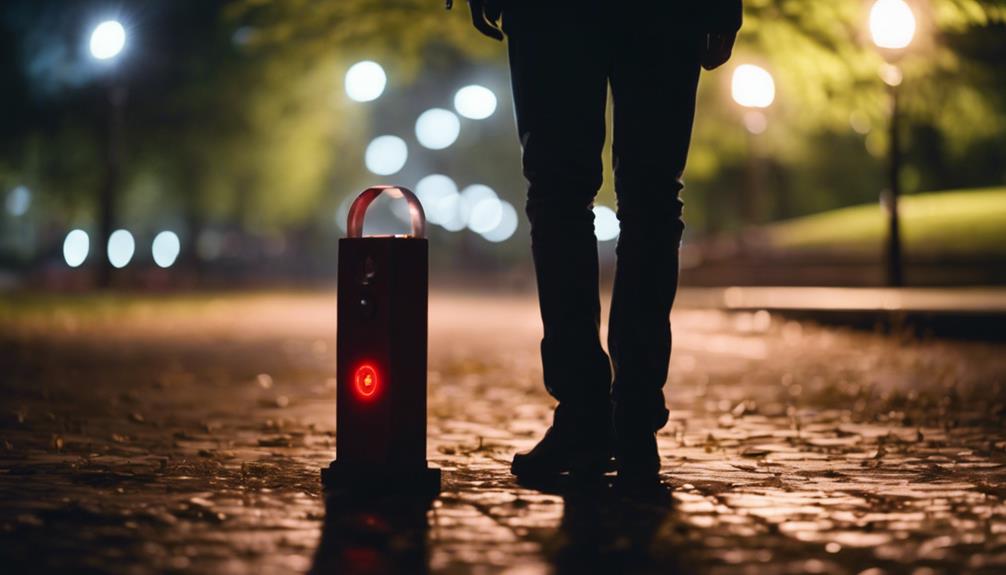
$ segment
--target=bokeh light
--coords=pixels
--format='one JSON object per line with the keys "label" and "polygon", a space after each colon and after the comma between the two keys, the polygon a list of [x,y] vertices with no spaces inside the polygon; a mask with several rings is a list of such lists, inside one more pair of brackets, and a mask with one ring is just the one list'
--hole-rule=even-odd
{"label": "bokeh light", "polygon": [[444,149],[452,145],[457,139],[460,133],[460,121],[454,113],[444,109],[434,108],[422,113],[417,120],[415,127],[415,131],[417,139],[421,145],[429,149],[436,150]]}
{"label": "bokeh light", "polygon": [[461,195],[467,205],[469,210],[476,204],[485,199],[497,199],[498,197],[495,191],[488,186],[481,184],[474,184],[465,188],[461,191]]}
{"label": "bokeh light", "polygon": [[772,105],[776,93],[774,79],[768,71],[758,66],[750,64],[742,64],[735,69],[732,79],[732,97],[741,106],[752,108],[766,108]]}
{"label": "bokeh light", "polygon": [[367,102],[375,100],[383,94],[387,83],[387,77],[383,68],[374,61],[362,61],[350,67],[345,75],[345,89],[348,96],[353,100],[359,102]]}
{"label": "bokeh light", "polygon": [[596,236],[599,241],[610,241],[616,239],[620,232],[620,225],[616,214],[612,209],[598,204],[593,210],[595,217],[594,227]]}
{"label": "bokeh light", "polygon": [[900,68],[896,65],[887,63],[881,67],[880,75],[883,81],[888,85],[894,87],[900,86],[903,81],[903,74]]}
{"label": "bokeh light", "polygon": [[234,31],[231,37],[232,43],[238,46],[248,46],[256,36],[256,31],[254,27],[248,26],[241,26]]}
{"label": "bokeh light", "polygon": [[468,226],[474,207],[486,200],[494,201],[498,201],[498,197],[494,190],[488,186],[481,184],[473,184],[463,189],[460,194],[460,200],[457,206],[458,213],[457,215],[462,224],[462,228]]}
{"label": "bokeh light", "polygon": [[513,205],[503,200],[500,204],[501,211],[499,223],[493,229],[481,234],[485,240],[495,243],[506,241],[513,236],[518,226],[518,217],[517,212]]}
{"label": "bokeh light", "polygon": [[746,128],[751,134],[758,135],[764,133],[768,127],[768,120],[765,114],[758,110],[747,110],[743,117],[743,122]]}
{"label": "bokeh light", "polygon": [[83,264],[87,257],[89,252],[89,238],[87,233],[80,229],[74,229],[67,234],[63,243],[63,253],[64,259],[68,266],[72,268],[76,268]]}
{"label": "bokeh light", "polygon": [[438,215],[438,223],[445,229],[449,231],[456,232],[463,230],[467,224],[467,218],[463,208],[463,197],[459,194],[452,194],[441,198],[435,203],[434,210]]}
{"label": "bokeh light", "polygon": [[101,23],[94,29],[91,35],[89,45],[90,51],[93,57],[99,60],[107,60],[113,58],[121,53],[125,45],[126,39],[126,33],[122,24],[114,20],[110,20]]}
{"label": "bokeh light", "polygon": [[903,0],[877,0],[870,11],[869,26],[873,41],[878,47],[886,49],[903,49],[910,45],[915,35],[916,29],[916,20],[910,6]]}
{"label": "bokeh light", "polygon": [[861,135],[869,134],[872,128],[870,117],[865,112],[857,110],[852,112],[850,115],[849,121],[850,125],[855,132]]}
{"label": "bokeh light", "polygon": [[400,171],[404,166],[408,157],[408,149],[405,141],[396,136],[386,135],[375,138],[368,146],[365,153],[365,164],[368,170],[377,175],[391,175]]}
{"label": "bokeh light", "polygon": [[486,233],[496,228],[502,220],[502,202],[497,198],[484,198],[472,206],[468,220],[468,225],[469,229],[477,233],[482,234]]}
{"label": "bokeh light", "polygon": [[135,252],[135,241],[132,235],[128,230],[120,229],[113,232],[108,239],[107,250],[107,257],[112,266],[116,268],[123,268],[130,262]]}
{"label": "bokeh light", "polygon": [[495,111],[497,107],[497,97],[493,92],[484,86],[476,85],[470,85],[462,88],[455,94],[454,101],[455,108],[460,115],[466,118],[477,120],[485,119],[491,116]]}
{"label": "bokeh light", "polygon": [[405,197],[399,189],[389,189],[384,192],[383,196],[389,199],[390,212],[401,222],[411,224],[411,210],[407,201],[400,201]]}
{"label": "bokeh light", "polygon": [[18,217],[22,216],[27,213],[32,199],[30,190],[24,186],[17,186],[8,192],[5,203],[6,209],[11,216]]}
{"label": "bokeh light", "polygon": [[152,256],[155,264],[162,268],[168,268],[174,264],[180,253],[180,241],[178,235],[171,231],[161,231],[154,239],[152,243]]}
{"label": "bokeh light", "polygon": [[450,214],[446,214],[442,212],[440,201],[446,198],[458,195],[458,188],[455,182],[447,176],[440,174],[432,174],[421,179],[416,186],[416,194],[423,206],[427,219],[430,223],[439,224],[444,217],[450,218]]}

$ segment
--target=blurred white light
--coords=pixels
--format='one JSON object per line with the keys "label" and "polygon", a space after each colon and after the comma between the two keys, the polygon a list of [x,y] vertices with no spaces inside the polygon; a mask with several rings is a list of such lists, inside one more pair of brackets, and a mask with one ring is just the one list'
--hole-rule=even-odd
{"label": "blurred white light", "polygon": [[479,85],[470,85],[460,89],[455,95],[454,102],[455,108],[460,115],[469,119],[480,120],[490,117],[495,111],[497,107],[497,99],[495,94],[489,89]]}
{"label": "blurred white light", "polygon": [[108,239],[107,252],[108,259],[114,268],[123,268],[130,262],[135,252],[135,242],[131,233],[126,230],[121,229],[113,232]]}
{"label": "blurred white light", "polygon": [[874,42],[878,47],[886,49],[903,49],[910,45],[915,35],[916,29],[916,19],[909,5],[903,0],[877,0],[871,10],[869,20],[870,31]]}
{"label": "blurred white light", "polygon": [[180,241],[178,235],[171,231],[161,231],[154,239],[152,243],[152,254],[155,264],[162,268],[168,268],[174,264],[180,253]]}
{"label": "blurred white light", "polygon": [[411,211],[408,202],[404,201],[398,201],[404,196],[396,190],[390,190],[385,194],[394,201],[390,201],[390,209],[394,216],[400,221],[404,223],[411,223]]}
{"label": "blurred white light", "polygon": [[488,186],[480,184],[475,184],[467,187],[461,191],[461,195],[468,207],[469,210],[479,202],[485,199],[497,199],[498,197],[494,190]]}
{"label": "blurred white light", "polygon": [[64,259],[68,266],[75,268],[83,264],[86,259],[89,252],[89,239],[88,235],[85,231],[78,229],[74,229],[66,235],[63,245],[63,251]]}
{"label": "blurred white light", "polygon": [[466,227],[467,221],[462,206],[463,203],[462,198],[459,194],[452,194],[438,199],[433,209],[437,214],[438,223],[445,229],[449,231],[456,232],[460,231]]}
{"label": "blurred white light", "polygon": [[747,110],[743,117],[743,121],[746,128],[750,133],[756,135],[764,133],[767,129],[768,125],[768,121],[765,114],[758,110]]}
{"label": "blurred white light", "polygon": [[384,92],[387,82],[387,77],[383,68],[374,61],[362,61],[350,67],[345,76],[345,89],[347,94],[352,100],[360,102],[367,102],[375,100]]}
{"label": "blurred white light", "polygon": [[890,86],[895,87],[901,85],[903,78],[903,74],[898,66],[893,64],[888,63],[883,66],[880,74],[883,81]]}
{"label": "blurred white light", "polygon": [[495,243],[502,242],[513,236],[518,226],[518,218],[516,210],[513,205],[503,200],[500,204],[501,211],[499,223],[493,229],[481,234],[484,239]]}
{"label": "blurred white light", "polygon": [[[392,214],[402,223],[411,224],[412,213],[408,201],[403,201],[404,195],[399,189],[396,188],[385,191],[381,198],[378,199],[379,203],[383,199],[387,204]],[[424,205],[423,210],[425,215],[426,209]],[[398,231],[391,231],[397,235]]]}
{"label": "blurred white light", "polygon": [[476,203],[471,209],[468,220],[468,228],[477,233],[483,234],[493,230],[499,225],[502,220],[503,214],[502,202],[496,198],[485,198]]}
{"label": "blurred white light", "polygon": [[378,175],[391,175],[400,171],[406,163],[408,155],[408,149],[405,141],[396,136],[385,135],[375,138],[368,146],[365,153],[365,164],[370,171]]}
{"label": "blurred white light", "polygon": [[851,113],[849,119],[851,128],[859,134],[864,135],[869,134],[872,128],[870,117],[863,112],[858,110]]}
{"label": "blurred white light", "polygon": [[437,174],[432,174],[421,179],[416,186],[416,194],[423,206],[428,221],[435,224],[439,224],[443,216],[449,218],[451,214],[443,214],[439,202],[445,198],[458,195],[458,188],[454,181],[445,175]]}
{"label": "blurred white light", "polygon": [[767,108],[774,102],[776,90],[773,78],[767,70],[758,66],[749,64],[742,64],[735,69],[732,79],[732,97],[741,106],[753,108]]}
{"label": "blurred white light", "polygon": [[616,239],[620,232],[620,225],[615,212],[611,209],[605,206],[595,206],[593,210],[595,217],[595,235],[599,241],[608,241]]}
{"label": "blurred white light", "polygon": [[[429,221],[440,225],[449,231],[460,231],[469,225],[476,206],[485,201],[499,201],[495,192],[487,186],[479,184],[469,186],[459,193],[455,183],[445,176],[431,175],[421,180],[417,187],[417,194],[423,203]],[[480,229],[487,229],[496,223],[492,207],[485,206],[480,216],[481,220],[474,226]]]}
{"label": "blurred white light", "polygon": [[23,216],[29,209],[31,202],[31,192],[26,186],[17,186],[8,193],[5,204],[8,213],[15,217]]}
{"label": "blurred white light", "polygon": [[122,24],[117,21],[110,20],[100,23],[93,31],[90,38],[90,51],[93,57],[99,60],[107,60],[115,57],[123,50],[126,40],[126,33]]}
{"label": "blurred white light", "polygon": [[434,108],[427,111],[420,115],[415,126],[415,133],[420,144],[429,149],[438,150],[447,148],[456,141],[460,133],[460,121],[454,113],[444,109]]}
{"label": "blurred white light", "polygon": [[474,184],[463,189],[460,194],[460,201],[458,205],[458,216],[463,223],[462,227],[467,226],[469,222],[474,207],[484,200],[498,200],[498,196],[493,189],[485,185],[479,184]]}

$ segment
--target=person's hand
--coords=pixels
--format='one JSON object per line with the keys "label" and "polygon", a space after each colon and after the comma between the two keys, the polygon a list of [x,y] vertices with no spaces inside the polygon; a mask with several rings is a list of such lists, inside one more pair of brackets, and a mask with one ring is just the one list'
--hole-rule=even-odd
{"label": "person's hand", "polygon": [[[501,16],[500,0],[468,0],[473,25],[481,34],[502,42],[504,36],[498,22]],[[453,5],[453,0],[446,0],[446,7],[449,11]]]}
{"label": "person's hand", "polygon": [[711,33],[707,35],[705,48],[702,54],[701,64],[704,69],[709,70],[713,70],[723,65],[730,59],[736,39],[736,32],[730,32],[728,33]]}

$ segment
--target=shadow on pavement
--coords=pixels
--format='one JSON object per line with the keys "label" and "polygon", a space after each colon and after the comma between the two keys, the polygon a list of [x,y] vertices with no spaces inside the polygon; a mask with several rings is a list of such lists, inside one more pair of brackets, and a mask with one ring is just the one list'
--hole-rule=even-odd
{"label": "shadow on pavement", "polygon": [[[564,510],[561,522],[555,533],[544,542],[545,551],[557,574],[610,573],[652,573],[675,574],[688,572],[674,548],[666,544],[666,531],[675,528],[673,501],[669,488],[630,489],[614,484],[606,479],[588,484],[573,484],[565,481],[548,484],[536,483],[534,489],[563,497]],[[310,574],[337,573],[355,575],[386,574],[421,574],[430,572],[428,515],[432,501],[406,497],[363,498],[345,494],[327,494],[326,511],[320,544],[315,554]]]}
{"label": "shadow on pavement", "polygon": [[527,487],[562,496],[564,508],[562,520],[552,545],[545,545],[557,574],[610,573],[659,573],[671,575],[689,572],[677,550],[667,542],[669,532],[677,524],[671,488],[662,483],[644,486],[620,484],[610,476],[595,481],[580,484],[564,479],[549,483],[535,482],[522,484]]}
{"label": "shadow on pavement", "polygon": [[390,497],[382,498],[361,498],[346,494],[327,494],[325,504],[325,516],[320,544],[315,554],[310,575],[334,573],[353,575],[388,574],[423,574],[429,572],[428,532],[429,526],[427,517],[432,501],[425,499]]}

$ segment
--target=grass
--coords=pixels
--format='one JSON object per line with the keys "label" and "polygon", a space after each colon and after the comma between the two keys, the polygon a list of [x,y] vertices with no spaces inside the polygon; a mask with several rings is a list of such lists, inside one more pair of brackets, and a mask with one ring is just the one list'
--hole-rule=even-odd
{"label": "grass", "polygon": [[242,307],[261,305],[306,293],[293,290],[238,290],[224,292],[204,291],[155,294],[124,291],[67,293],[49,292],[24,292],[0,293],[0,325],[15,323],[21,320],[43,320],[57,323],[70,320],[109,322],[135,320],[164,315],[178,317],[205,316],[216,314],[241,313]]}
{"label": "grass", "polygon": [[[900,208],[904,248],[909,257],[923,255],[927,259],[994,259],[1006,257],[1006,188],[982,189],[936,192],[906,196],[901,199]],[[773,249],[791,252],[825,252],[854,255],[877,252],[882,246],[887,234],[886,214],[877,203],[840,209],[769,225],[765,230],[769,244]]]}

